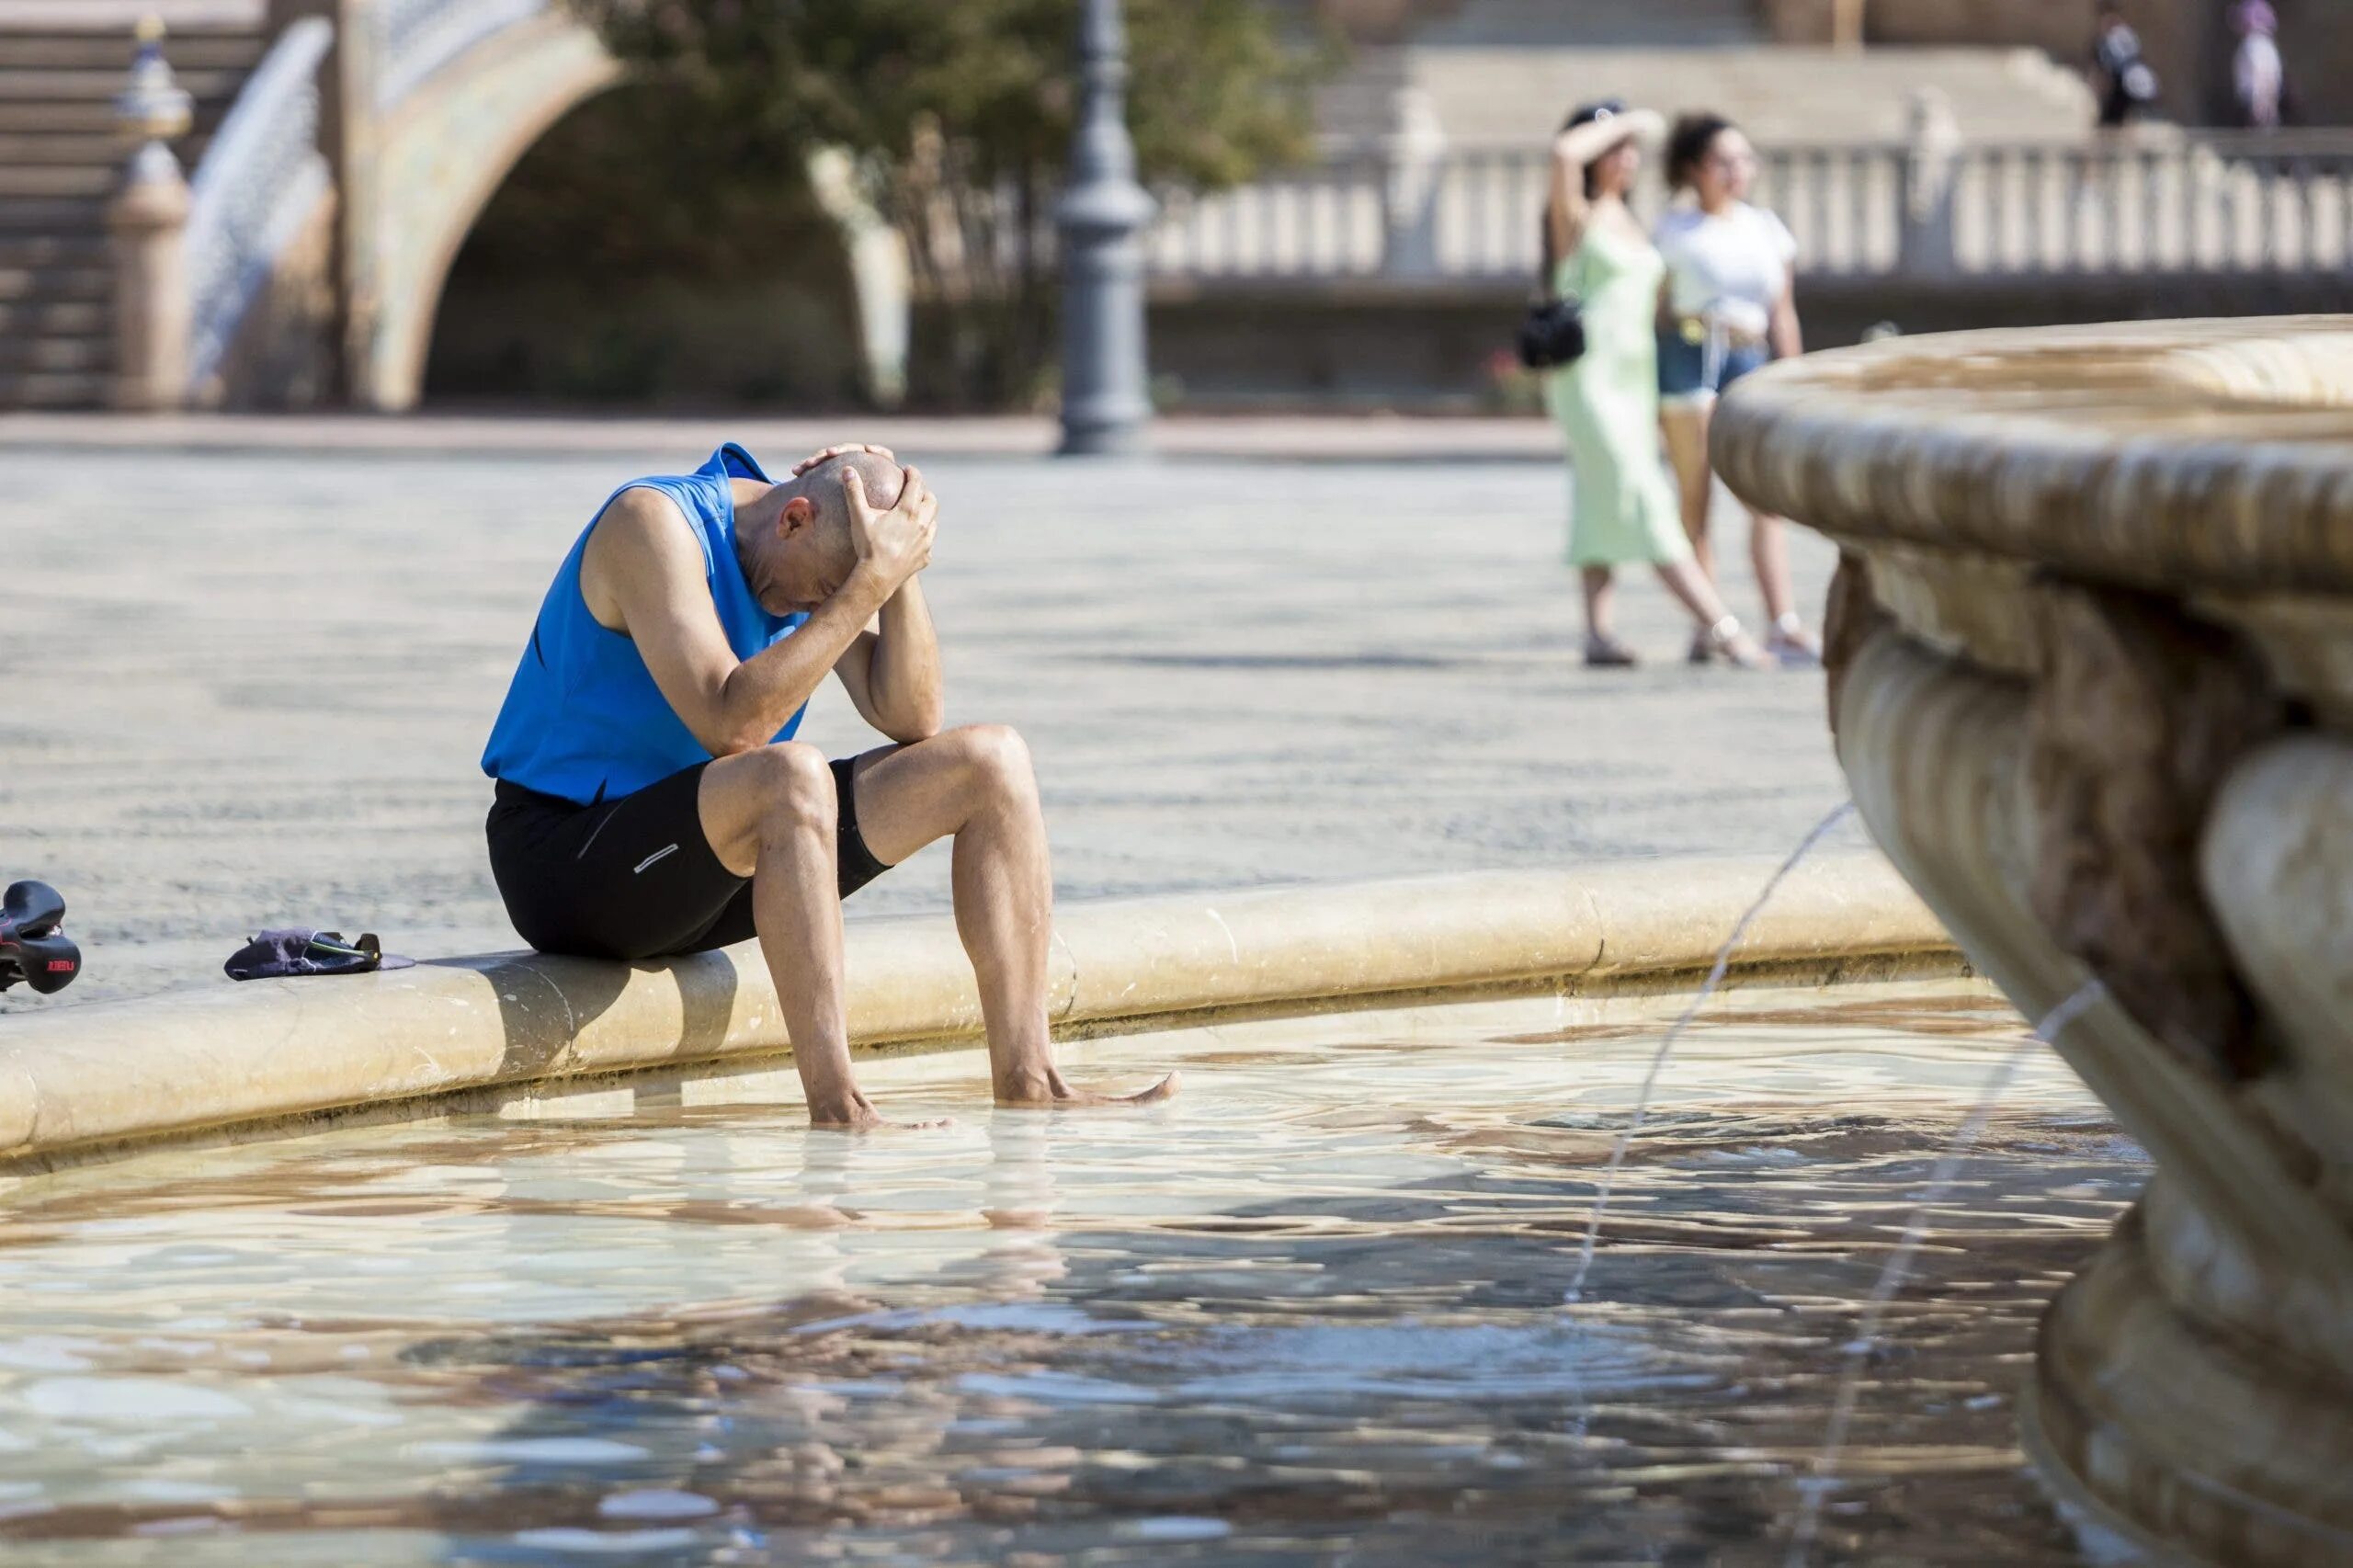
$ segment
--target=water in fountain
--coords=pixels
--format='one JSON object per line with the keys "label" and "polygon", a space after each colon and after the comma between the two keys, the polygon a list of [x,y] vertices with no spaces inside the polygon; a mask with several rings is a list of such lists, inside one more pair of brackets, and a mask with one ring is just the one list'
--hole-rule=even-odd
{"label": "water in fountain", "polygon": [[1641,1131],[1657,1078],[1674,1046],[1723,980],[1731,960],[1753,923],[1790,872],[1854,810],[1852,801],[1841,803],[1816,824],[1767,881],[1759,894],[1736,923],[1718,952],[1703,984],[1662,1038],[1638,1089],[1629,1123],[1615,1141],[1598,1182],[1593,1209],[1564,1301],[1572,1305],[1581,1300],[1585,1282],[1595,1259],[1598,1236],[1614,1186],[1634,1136]]}
{"label": "water in fountain", "polygon": [[1818,1530],[1824,1500],[1836,1483],[1836,1469],[1855,1409],[1863,1371],[1877,1348],[1881,1317],[1908,1273],[1925,1236],[1930,1216],[1958,1176],[1961,1163],[1983,1132],[2020,1064],[2034,1049],[2052,1045],[2065,1028],[2106,994],[2101,982],[2091,979],[2048,1012],[2029,1036],[2008,1052],[1989,1076],[1976,1104],[1941,1155],[1896,1247],[1891,1254],[1864,1307],[1856,1335],[1841,1346],[1849,1360],[1841,1379],[1813,1475],[1801,1484],[1802,1501],[1784,1568],[1805,1568]]}

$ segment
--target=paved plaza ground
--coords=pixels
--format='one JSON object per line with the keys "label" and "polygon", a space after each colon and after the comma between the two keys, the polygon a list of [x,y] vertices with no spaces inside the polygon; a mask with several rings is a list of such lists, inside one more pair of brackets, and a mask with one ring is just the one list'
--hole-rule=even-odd
{"label": "paved plaza ground", "polygon": [[[1488,445],[1461,456],[1440,426],[1329,448],[1396,459],[1300,460],[1313,442],[1228,443],[1228,454],[1082,463],[986,455],[969,440],[908,448],[945,502],[930,590],[947,655],[949,722],[1007,721],[1030,737],[1054,834],[1058,892],[1063,899],[1663,855],[1782,851],[1846,794],[1824,727],[1820,675],[1687,668],[1682,622],[1647,573],[1627,582],[1625,630],[1654,663],[1623,674],[1581,668],[1574,574],[1561,562],[1566,484],[1556,463]],[[39,875],[66,892],[87,976],[53,1001],[9,992],[0,1010],[81,1003],[222,981],[218,964],[254,928],[301,924],[380,931],[393,949],[430,956],[517,946],[485,868],[479,750],[553,566],[614,483],[697,464],[731,426],[517,430],[524,450],[363,449],[331,436],[266,450],[0,441],[0,881]],[[945,909],[948,858],[935,847],[855,899],[852,915]],[[830,684],[803,733],[837,756],[876,744]],[[1818,606],[1831,562],[1822,540],[1799,536],[1801,592]],[[1756,615],[1743,551],[1733,549],[1734,608]],[[755,448],[779,466],[801,452]]]}

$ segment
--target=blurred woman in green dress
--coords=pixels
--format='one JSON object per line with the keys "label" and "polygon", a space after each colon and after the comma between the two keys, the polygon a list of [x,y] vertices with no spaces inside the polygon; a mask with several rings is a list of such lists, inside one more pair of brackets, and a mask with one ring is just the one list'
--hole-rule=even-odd
{"label": "blurred woman in green dress", "polygon": [[1582,569],[1586,618],[1586,664],[1595,666],[1631,666],[1637,655],[1614,634],[1615,567],[1640,562],[1654,565],[1665,585],[1693,616],[1705,644],[1744,668],[1769,667],[1768,657],[1744,631],[1697,565],[1660,456],[1655,332],[1663,262],[1625,200],[1640,166],[1642,140],[1656,140],[1665,128],[1656,114],[1604,102],[1573,114],[1554,142],[1549,198],[1543,222],[1544,276],[1550,290],[1578,301],[1587,345],[1581,358],[1549,376],[1547,400],[1564,434],[1574,481],[1569,561]]}

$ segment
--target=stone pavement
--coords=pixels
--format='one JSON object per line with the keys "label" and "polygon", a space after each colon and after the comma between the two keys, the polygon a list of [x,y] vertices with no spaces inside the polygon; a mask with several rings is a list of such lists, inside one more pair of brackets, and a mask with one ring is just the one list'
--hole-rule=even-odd
{"label": "stone pavement", "polygon": [[[1846,794],[1825,736],[1819,675],[1687,668],[1672,607],[1647,574],[1628,581],[1625,629],[1655,662],[1638,672],[1588,673],[1578,665],[1574,580],[1560,560],[1565,483],[1551,461],[1294,461],[1211,457],[1081,464],[947,454],[908,447],[946,502],[930,588],[948,657],[950,721],[1005,720],[1025,731],[1039,760],[1063,898],[1704,852],[1781,850]],[[709,426],[652,450],[623,441],[534,453],[0,447],[0,881],[40,875],[67,893],[86,977],[54,1000],[8,992],[0,1012],[224,982],[218,964],[255,927],[301,923],[374,931],[419,957],[514,946],[482,853],[479,749],[553,564],[615,482],[698,463],[732,426]],[[945,908],[948,857],[935,847],[857,898],[852,915]],[[829,683],[804,733],[838,756],[872,740]],[[1801,589],[1818,604],[1831,560],[1825,544],[1800,536]],[[1734,604],[1754,615],[1740,549]],[[1430,443],[1398,439],[1392,455],[1419,457]],[[755,448],[781,466],[800,451]]]}

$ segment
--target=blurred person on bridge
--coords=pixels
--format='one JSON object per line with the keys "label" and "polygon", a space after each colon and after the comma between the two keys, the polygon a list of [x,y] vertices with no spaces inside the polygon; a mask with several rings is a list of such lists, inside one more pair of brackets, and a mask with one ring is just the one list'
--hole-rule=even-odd
{"label": "blurred person on bridge", "polygon": [[1641,142],[1657,139],[1664,128],[1658,115],[1608,101],[1577,109],[1555,139],[1541,233],[1542,285],[1552,297],[1577,301],[1586,343],[1580,357],[1549,375],[1546,398],[1563,429],[1574,481],[1569,561],[1582,571],[1586,626],[1585,663],[1593,667],[1631,666],[1638,658],[1613,632],[1616,567],[1639,562],[1651,564],[1696,620],[1696,644],[1745,667],[1767,667],[1772,661],[1742,629],[1696,561],[1660,457],[1654,313],[1665,266],[1626,202],[1642,162]]}
{"label": "blurred person on bridge", "polygon": [[2242,0],[2231,12],[2232,26],[2241,38],[2233,61],[2234,93],[2241,123],[2248,128],[2266,131],[2278,130],[2283,122],[2286,94],[2284,62],[2277,40],[2278,18],[2269,0]]}
{"label": "blurred person on bridge", "polygon": [[[1702,113],[1680,117],[1668,139],[1665,174],[1677,200],[1655,226],[1654,240],[1667,267],[1657,345],[1662,425],[1681,494],[1681,517],[1699,569],[1721,588],[1708,528],[1715,488],[1707,439],[1715,400],[1724,389],[1773,358],[1793,358],[1803,352],[1793,288],[1794,237],[1778,216],[1747,201],[1757,163],[1746,135],[1722,116]],[[1768,514],[1751,511],[1750,554],[1769,624],[1765,649],[1785,666],[1818,665],[1821,649],[1796,609],[1785,521]],[[1690,645],[1690,662],[1707,664],[1721,653],[1703,631]]]}
{"label": "blurred person on bridge", "polygon": [[2158,96],[2158,78],[2143,57],[2142,41],[2118,6],[2111,4],[2101,6],[2093,50],[2093,76],[2100,105],[2098,124],[2104,129],[2121,128],[2147,110]]}

